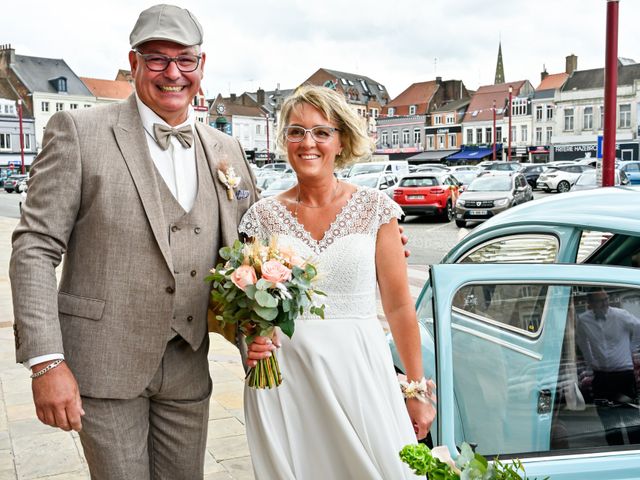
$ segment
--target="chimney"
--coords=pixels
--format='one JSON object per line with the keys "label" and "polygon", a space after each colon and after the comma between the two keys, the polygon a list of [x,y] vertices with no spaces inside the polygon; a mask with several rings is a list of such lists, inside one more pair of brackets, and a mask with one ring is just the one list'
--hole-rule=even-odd
{"label": "chimney", "polygon": [[438,76],[436,76],[436,80],[435,78],[436,84],[440,85],[442,82],[442,77]]}
{"label": "chimney", "polygon": [[0,72],[3,76],[7,76],[11,65],[15,63],[15,50],[11,46],[11,44],[4,44],[0,46]]}
{"label": "chimney", "polygon": [[265,103],[265,92],[263,89],[259,88],[257,91],[257,101],[259,105],[264,105]]}
{"label": "chimney", "polygon": [[235,93],[231,93],[230,96],[230,102],[232,103],[236,103],[236,95]]}
{"label": "chimney", "polygon": [[576,70],[577,70],[577,64],[578,58],[576,55],[572,54],[566,57],[566,73],[570,75]]}
{"label": "chimney", "polygon": [[541,75],[541,81],[545,81],[543,80],[549,75],[546,69],[546,65],[543,65],[543,70],[540,75]]}

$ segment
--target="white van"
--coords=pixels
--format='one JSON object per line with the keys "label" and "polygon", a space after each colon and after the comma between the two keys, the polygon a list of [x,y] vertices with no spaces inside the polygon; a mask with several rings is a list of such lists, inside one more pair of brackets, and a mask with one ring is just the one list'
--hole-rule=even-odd
{"label": "white van", "polygon": [[357,163],[352,166],[348,172],[347,177],[351,177],[362,174],[383,173],[387,173],[392,174],[399,178],[409,174],[409,163],[405,160],[387,160],[389,161],[377,162],[367,162]]}

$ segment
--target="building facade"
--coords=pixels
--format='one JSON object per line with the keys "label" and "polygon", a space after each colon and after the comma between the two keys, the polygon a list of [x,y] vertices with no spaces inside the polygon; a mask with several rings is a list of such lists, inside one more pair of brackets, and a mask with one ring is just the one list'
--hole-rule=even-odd
{"label": "building facade", "polygon": [[[456,150],[460,143],[460,118],[469,102],[469,94],[461,80],[444,80],[437,76],[435,80],[413,84],[382,108],[382,112],[376,120],[376,153],[388,155],[390,159],[409,159],[416,164],[428,161],[437,161]],[[416,155],[426,151],[434,152],[427,155]]]}
{"label": "building facade", "polygon": [[[596,157],[598,137],[603,134],[604,122],[604,68],[574,71],[556,95],[556,107],[555,132],[552,139],[552,160],[569,160],[587,157]],[[623,160],[639,160],[638,134],[640,129],[638,113],[640,101],[640,64],[620,64],[618,68],[618,75],[616,117],[616,158]]]}
{"label": "building facade", "polygon": [[[36,145],[34,120],[29,112],[23,109],[21,118],[20,116],[16,100],[0,97],[0,176],[13,172],[17,173],[21,170],[23,154],[24,152],[24,159],[25,169],[28,169],[32,162],[36,152]],[[23,141],[22,146],[20,140],[20,131],[22,127]]]}
{"label": "building facade", "polygon": [[0,50],[0,78],[4,78],[33,115],[35,123],[36,143],[36,149],[40,149],[46,125],[51,116],[59,111],[93,107],[96,103],[96,98],[67,64],[63,59],[55,59],[18,55],[10,45],[1,45]]}

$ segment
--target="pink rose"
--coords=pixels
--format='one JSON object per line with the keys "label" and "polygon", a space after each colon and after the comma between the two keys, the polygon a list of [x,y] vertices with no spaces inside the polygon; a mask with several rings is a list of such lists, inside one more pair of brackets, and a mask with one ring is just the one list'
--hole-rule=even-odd
{"label": "pink rose", "polygon": [[275,283],[281,283],[290,279],[291,277],[291,270],[276,260],[269,260],[262,265],[262,278],[267,281]]}
{"label": "pink rose", "polygon": [[232,273],[230,278],[233,283],[239,288],[244,291],[247,285],[252,285],[257,282],[257,278],[255,270],[252,266],[246,265],[241,265]]}

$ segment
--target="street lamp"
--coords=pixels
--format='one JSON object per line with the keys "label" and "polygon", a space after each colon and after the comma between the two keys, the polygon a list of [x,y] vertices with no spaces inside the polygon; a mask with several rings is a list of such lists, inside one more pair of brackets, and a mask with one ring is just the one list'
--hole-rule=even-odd
{"label": "street lamp", "polygon": [[493,100],[493,116],[492,141],[493,145],[492,150],[492,160],[496,162],[496,102],[497,101]]}
{"label": "street lamp", "polygon": [[19,134],[21,158],[21,174],[25,174],[24,148],[23,122],[22,115],[22,99],[17,99],[17,105],[19,121]]}
{"label": "street lamp", "polygon": [[511,161],[511,153],[512,131],[512,96],[513,88],[510,84],[509,89],[509,96],[508,107],[509,119],[508,126],[509,130],[508,135],[508,161]]}
{"label": "street lamp", "polygon": [[266,147],[267,159],[265,163],[270,163],[270,147],[269,143],[270,137],[269,139],[270,134],[269,127],[269,112],[265,113],[266,127]]}

